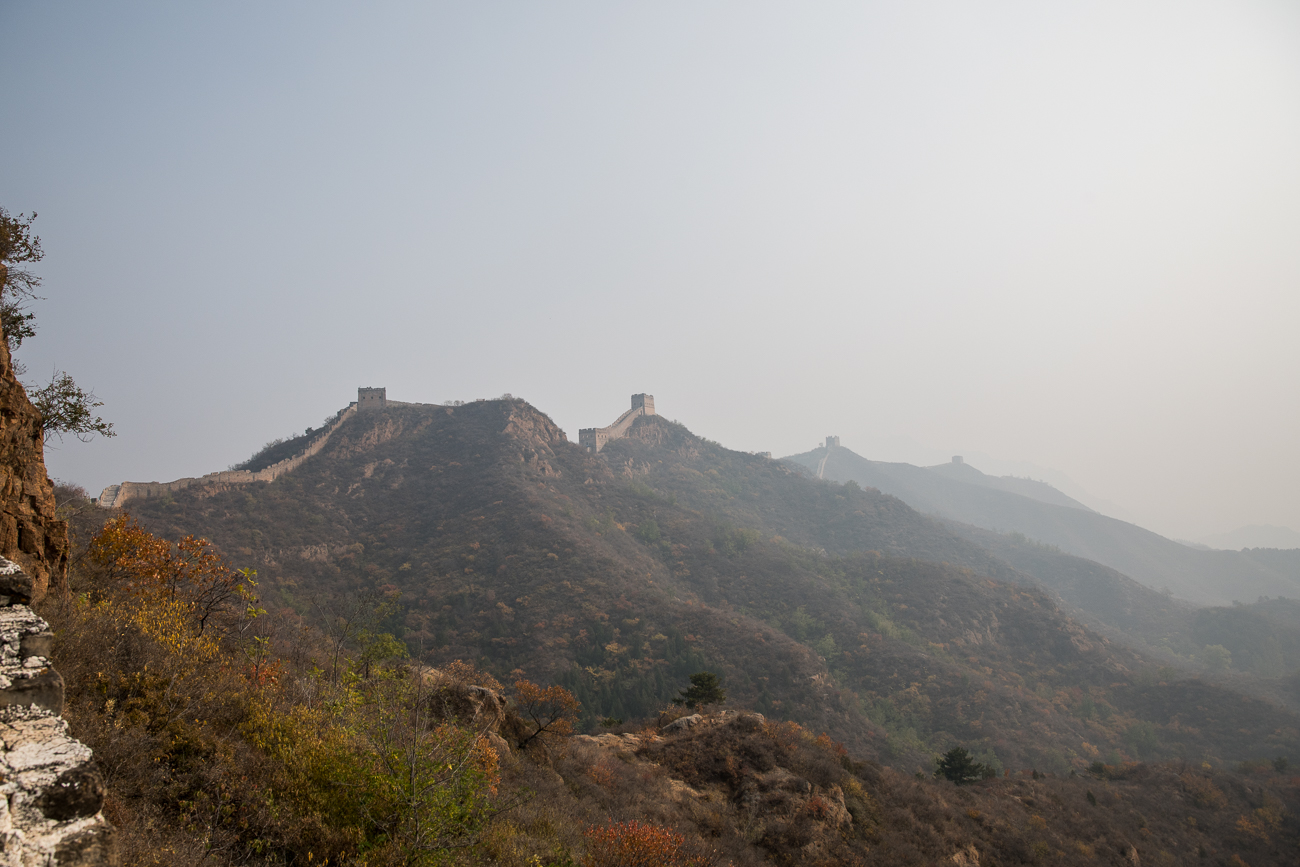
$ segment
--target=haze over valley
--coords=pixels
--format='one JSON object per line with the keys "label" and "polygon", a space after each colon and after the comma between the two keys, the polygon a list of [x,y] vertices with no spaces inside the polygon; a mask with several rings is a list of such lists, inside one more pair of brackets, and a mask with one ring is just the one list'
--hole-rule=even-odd
{"label": "haze over valley", "polygon": [[0,59],[7,123],[0,184],[0,861],[70,867],[324,864],[357,867],[747,867],[751,865],[1291,865],[1300,862],[1300,437],[1300,6],[1285,2],[871,3],[847,4],[0,4]]}

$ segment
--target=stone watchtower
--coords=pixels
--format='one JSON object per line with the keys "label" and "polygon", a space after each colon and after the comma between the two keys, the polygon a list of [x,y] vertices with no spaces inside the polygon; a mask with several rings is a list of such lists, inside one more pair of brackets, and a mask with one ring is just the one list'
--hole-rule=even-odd
{"label": "stone watchtower", "polygon": [[840,436],[827,436],[825,442],[825,447],[827,448],[840,447]]}
{"label": "stone watchtower", "polygon": [[358,394],[357,407],[359,412],[374,410],[376,411],[385,409],[387,404],[386,397],[386,387],[358,387]]}
{"label": "stone watchtower", "polygon": [[603,428],[579,429],[579,444],[591,452],[599,452],[608,441],[624,436],[634,421],[639,417],[655,415],[654,396],[642,393],[631,396],[631,408],[610,425]]}

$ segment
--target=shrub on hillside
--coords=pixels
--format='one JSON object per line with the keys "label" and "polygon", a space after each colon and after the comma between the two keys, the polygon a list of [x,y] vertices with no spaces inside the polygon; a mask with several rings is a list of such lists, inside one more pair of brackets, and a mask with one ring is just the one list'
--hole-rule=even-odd
{"label": "shrub on hillside", "polygon": [[582,867],[706,867],[714,862],[717,858],[696,852],[687,846],[685,837],[668,829],[635,820],[591,828],[584,833],[587,851]]}

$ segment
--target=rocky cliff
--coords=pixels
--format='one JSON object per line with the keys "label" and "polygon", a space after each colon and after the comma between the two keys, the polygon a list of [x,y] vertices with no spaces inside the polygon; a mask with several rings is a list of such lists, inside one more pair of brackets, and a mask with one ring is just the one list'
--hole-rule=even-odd
{"label": "rocky cliff", "polygon": [[40,416],[15,378],[7,343],[0,334],[0,867],[93,867],[116,864],[112,828],[101,812],[105,789],[88,747],[72,738],[62,717],[64,683],[48,657],[53,637],[48,624],[28,606],[52,593],[61,597],[66,591],[68,540],[66,523],[56,518],[52,483],[45,470]]}
{"label": "rocky cliff", "polygon": [[38,602],[49,592],[65,593],[68,556],[67,526],[56,517],[52,483],[47,474],[43,458],[43,443],[39,413],[14,375],[10,353],[6,341],[0,338],[0,556],[19,564],[32,583],[31,599]]}

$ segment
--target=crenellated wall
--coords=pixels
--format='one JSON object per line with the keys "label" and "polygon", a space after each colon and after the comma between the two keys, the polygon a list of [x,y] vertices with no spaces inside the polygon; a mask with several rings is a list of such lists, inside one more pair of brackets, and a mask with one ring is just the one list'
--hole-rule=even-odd
{"label": "crenellated wall", "polygon": [[130,500],[162,496],[194,486],[217,484],[244,484],[261,481],[269,482],[295,469],[324,448],[333,433],[348,419],[358,412],[358,404],[352,404],[340,412],[335,422],[298,454],[258,471],[238,470],[218,471],[196,478],[184,478],[169,482],[125,482],[105,488],[98,499],[98,505],[107,508],[119,507]]}
{"label": "crenellated wall", "polygon": [[579,429],[579,444],[592,452],[600,452],[608,441],[623,437],[636,419],[642,416],[655,416],[654,397],[645,393],[631,396],[631,407],[610,425],[603,428]]}

